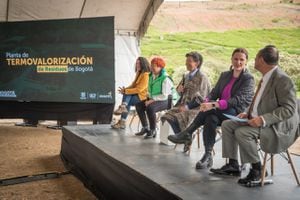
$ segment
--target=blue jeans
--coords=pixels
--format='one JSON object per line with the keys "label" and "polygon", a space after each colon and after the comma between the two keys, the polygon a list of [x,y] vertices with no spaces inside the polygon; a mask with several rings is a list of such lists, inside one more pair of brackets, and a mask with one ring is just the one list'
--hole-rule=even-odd
{"label": "blue jeans", "polygon": [[[122,103],[126,103],[127,106],[126,107],[129,113],[131,106],[135,106],[137,103],[141,102],[137,94],[132,95],[128,95],[124,94],[122,99]],[[128,115],[128,113],[122,113],[121,115],[121,119],[126,120]]]}

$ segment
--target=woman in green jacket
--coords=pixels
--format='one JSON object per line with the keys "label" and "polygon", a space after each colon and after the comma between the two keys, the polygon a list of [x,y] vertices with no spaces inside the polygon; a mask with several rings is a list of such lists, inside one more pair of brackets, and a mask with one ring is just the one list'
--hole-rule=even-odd
{"label": "woman in green jacket", "polygon": [[[151,71],[149,79],[148,90],[148,96],[147,100],[140,103],[136,104],[136,109],[142,125],[143,127],[141,131],[135,134],[141,136],[145,134],[145,139],[150,138],[154,138],[156,135],[156,112],[168,109],[168,98],[172,93],[173,86],[173,82],[166,72],[165,69],[165,61],[161,58],[157,57],[152,59],[151,64]],[[150,130],[148,125],[147,116],[150,124]]]}

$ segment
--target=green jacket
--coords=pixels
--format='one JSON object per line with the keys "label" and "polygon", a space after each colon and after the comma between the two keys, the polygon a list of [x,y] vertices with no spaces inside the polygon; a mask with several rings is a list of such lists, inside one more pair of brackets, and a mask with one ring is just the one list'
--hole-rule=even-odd
{"label": "green jacket", "polygon": [[163,69],[162,69],[160,74],[157,78],[153,80],[153,73],[151,73],[149,79],[148,90],[150,97],[151,97],[162,94],[162,85],[164,81],[168,76],[165,70]]}

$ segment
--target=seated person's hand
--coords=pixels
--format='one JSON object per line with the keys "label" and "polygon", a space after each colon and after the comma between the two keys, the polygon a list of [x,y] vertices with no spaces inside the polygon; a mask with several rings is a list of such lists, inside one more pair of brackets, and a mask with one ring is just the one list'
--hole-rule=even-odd
{"label": "seated person's hand", "polygon": [[258,117],[252,118],[252,119],[248,121],[248,123],[251,127],[258,128],[263,126],[263,121],[261,117],[259,115]]}
{"label": "seated person's hand", "polygon": [[146,107],[153,103],[155,101],[152,99],[145,101],[145,105]]}
{"label": "seated person's hand", "polygon": [[181,105],[180,105],[178,109],[179,109],[179,112],[183,112],[187,110],[185,105],[183,104]]}
{"label": "seated person's hand", "polygon": [[214,108],[213,107],[212,103],[202,103],[200,107],[200,112],[205,112],[210,110]]}
{"label": "seated person's hand", "polygon": [[218,102],[209,102],[205,103],[201,103],[200,110],[200,112],[205,112],[216,108],[220,108],[218,107],[220,106]]}
{"label": "seated person's hand", "polygon": [[176,89],[178,93],[183,93],[184,91],[184,86],[183,85],[179,85]]}
{"label": "seated person's hand", "polygon": [[119,91],[120,94],[125,94],[125,87],[119,87],[118,91]]}
{"label": "seated person's hand", "polygon": [[236,116],[239,118],[244,119],[248,118],[248,114],[246,113],[241,113]]}

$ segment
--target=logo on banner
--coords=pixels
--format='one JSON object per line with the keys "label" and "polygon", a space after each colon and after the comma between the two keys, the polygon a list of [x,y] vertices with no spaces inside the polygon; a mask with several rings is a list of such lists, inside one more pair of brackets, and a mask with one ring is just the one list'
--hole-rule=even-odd
{"label": "logo on banner", "polygon": [[15,98],[17,97],[15,93],[15,91],[11,90],[13,91],[0,91],[0,97]]}

